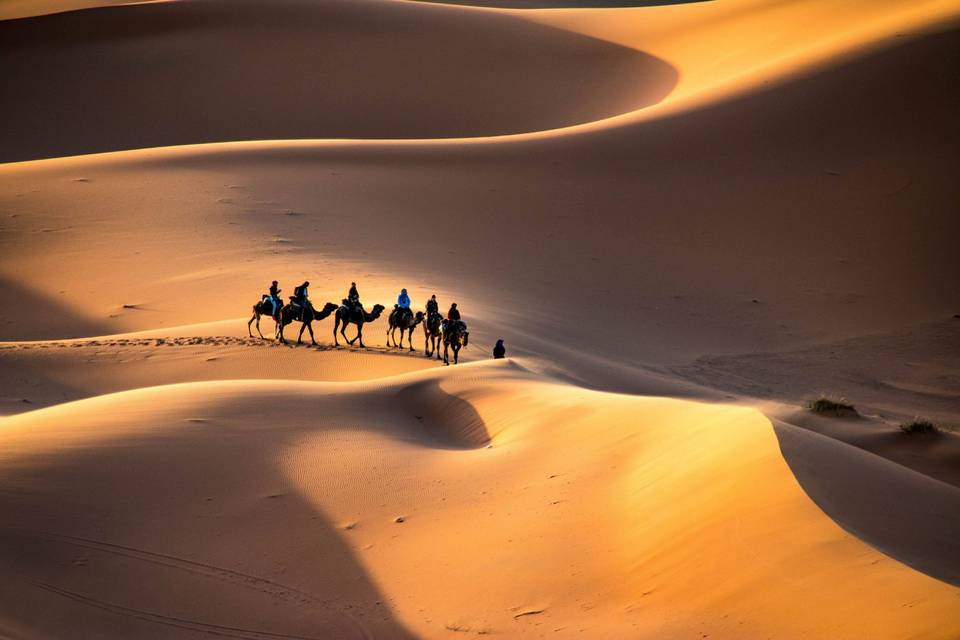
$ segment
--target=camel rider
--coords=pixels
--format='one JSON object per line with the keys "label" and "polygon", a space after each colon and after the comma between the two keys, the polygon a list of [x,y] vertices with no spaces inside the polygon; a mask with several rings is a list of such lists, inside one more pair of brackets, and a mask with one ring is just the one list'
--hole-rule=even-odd
{"label": "camel rider", "polygon": [[396,307],[396,311],[398,320],[413,314],[410,309],[411,301],[406,289],[404,287],[399,294]]}
{"label": "camel rider", "polygon": [[360,297],[357,288],[356,283],[352,281],[348,294],[347,299],[348,307],[355,308],[360,306]]}
{"label": "camel rider", "polygon": [[426,309],[428,317],[434,314],[439,314],[439,306],[434,293],[426,304]]}
{"label": "camel rider", "polygon": [[452,303],[447,315],[447,319],[450,321],[461,321],[461,315],[456,303]]}
{"label": "camel rider", "polygon": [[309,298],[308,288],[310,284],[309,281],[305,281],[303,284],[295,288],[294,292],[293,301],[303,309],[305,309],[311,306]]}
{"label": "camel rider", "polygon": [[276,316],[282,306],[282,302],[280,296],[281,290],[278,286],[278,281],[274,280],[269,289],[269,295],[274,308],[273,316]]}

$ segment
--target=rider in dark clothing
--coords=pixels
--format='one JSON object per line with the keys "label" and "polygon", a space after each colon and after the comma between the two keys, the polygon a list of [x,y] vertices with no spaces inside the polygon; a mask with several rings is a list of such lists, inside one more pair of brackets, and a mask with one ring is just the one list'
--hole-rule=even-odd
{"label": "rider in dark clothing", "polygon": [[450,308],[447,315],[447,319],[451,321],[457,321],[461,320],[461,316],[456,303],[453,303]]}
{"label": "rider in dark clothing", "polygon": [[355,282],[352,282],[347,298],[348,301],[351,305],[358,306],[360,297]]}
{"label": "rider in dark clothing", "polygon": [[426,310],[428,316],[439,313],[439,306],[438,304],[435,293],[431,298],[426,304]]}
{"label": "rider in dark clothing", "polygon": [[496,359],[501,359],[505,357],[505,350],[504,341],[501,337],[497,342],[493,350],[493,357]]}
{"label": "rider in dark clothing", "polygon": [[303,308],[307,308],[310,304],[308,293],[309,281],[305,281],[303,284],[295,288],[293,298],[294,302]]}

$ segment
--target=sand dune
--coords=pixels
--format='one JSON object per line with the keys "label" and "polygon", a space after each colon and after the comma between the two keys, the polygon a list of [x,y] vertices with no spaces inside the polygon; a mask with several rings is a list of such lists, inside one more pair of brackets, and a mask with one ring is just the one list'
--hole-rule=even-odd
{"label": "sand dune", "polygon": [[677,76],[669,64],[641,52],[555,28],[518,21],[496,13],[469,14],[465,9],[368,0],[274,0],[266,10],[259,0],[208,0],[167,2],[101,8],[0,23],[0,54],[5,60],[5,81],[11,89],[0,94],[0,110],[18,126],[4,129],[0,143],[0,161],[6,161],[188,143],[291,138],[421,138],[474,136],[522,132],[586,122],[643,107],[664,97],[674,85]]}
{"label": "sand dune", "polygon": [[[956,154],[955,87],[946,80],[956,36],[954,31],[908,43],[776,88],[664,120],[553,138],[492,143],[278,143],[219,145],[17,164],[0,167],[4,208],[18,213],[3,223],[4,279],[70,308],[62,314],[7,318],[2,338],[58,338],[90,334],[80,323],[96,322],[102,334],[241,316],[253,301],[249,295],[275,276],[287,286],[310,275],[317,299],[340,300],[350,279],[360,278],[366,300],[388,302],[400,286],[414,282],[415,303],[436,290],[444,301],[460,299],[485,345],[502,332],[521,353],[549,353],[576,377],[626,390],[625,375],[603,377],[611,360],[620,365],[679,363],[704,355],[792,349],[862,334],[893,332],[952,317],[957,308],[955,280],[960,268],[951,241],[959,231],[953,205],[958,196],[951,170]],[[176,263],[163,260],[171,246],[182,252]],[[64,273],[59,251],[69,251],[71,269]],[[117,242],[136,244],[136,253],[116,250]],[[629,318],[628,331],[603,330]],[[682,243],[671,239],[692,229]]]}
{"label": "sand dune", "polygon": [[[61,405],[7,419],[3,431],[4,510],[18,524],[3,548],[5,591],[15,584],[23,606],[4,615],[7,628],[37,624],[51,634],[63,633],[57,620],[38,617],[51,607],[68,607],[72,623],[105,635],[165,636],[183,625],[206,629],[229,626],[253,638],[257,629],[315,638],[318,625],[348,637],[365,633],[445,638],[453,628],[474,633],[684,637],[695,632],[713,637],[843,635],[856,614],[859,632],[874,637],[953,637],[956,590],[895,563],[842,531],[809,501],[780,457],[771,424],[756,411],[596,393],[550,384],[507,364],[412,374],[376,383],[214,382],[144,389]],[[229,597],[199,608],[193,596],[211,581]],[[477,420],[486,431],[492,449],[457,431]],[[210,461],[226,454],[231,462],[211,473]],[[91,575],[112,575],[111,582],[91,582]]]}
{"label": "sand dune", "polygon": [[5,0],[0,6],[0,20],[16,19],[84,9],[128,3],[114,2],[107,0]]}
{"label": "sand dune", "polygon": [[[135,6],[53,1],[0,6],[4,81],[0,162],[0,198],[0,495],[0,604],[0,637],[86,637],[387,638],[467,636],[641,638],[954,638],[960,635],[960,436],[913,439],[897,432],[897,421],[920,414],[957,425],[960,258],[955,250],[960,93],[953,79],[959,26],[955,2],[732,1],[624,8],[485,8],[377,0],[179,0]],[[472,330],[464,364],[442,370],[421,355],[385,349],[383,318],[364,327],[368,350],[332,348],[330,319],[315,327],[319,347],[284,347],[246,334],[251,306],[274,277],[288,293],[306,277],[315,302],[339,301],[355,279],[367,304],[391,304],[406,286],[419,309],[430,294],[459,303]],[[857,421],[812,417],[800,404],[821,392],[849,397],[864,414]],[[482,363],[498,335],[518,359]]]}

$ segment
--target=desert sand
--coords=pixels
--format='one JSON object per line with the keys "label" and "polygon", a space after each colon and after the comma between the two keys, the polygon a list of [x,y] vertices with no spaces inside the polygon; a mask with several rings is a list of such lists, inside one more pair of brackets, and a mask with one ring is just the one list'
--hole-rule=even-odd
{"label": "desert sand", "polygon": [[[420,3],[395,0],[174,0],[154,3],[12,2],[0,5],[0,54],[5,64],[0,151],[0,509],[0,636],[15,638],[454,638],[464,636],[630,638],[960,638],[960,312],[957,63],[960,10],[953,1],[735,0],[681,3],[533,2]],[[279,345],[266,318],[263,339],[247,335],[250,308],[273,278],[287,293],[308,278],[314,302],[339,301],[356,280],[365,303],[389,305],[406,286],[419,310],[434,292],[443,308],[457,301],[472,331],[460,365],[445,367],[425,356],[418,326],[412,352],[386,347],[384,317],[364,327],[366,347],[333,347],[331,319],[315,324],[318,346]],[[818,416],[803,407],[820,393],[851,401],[858,417]],[[906,436],[896,425],[921,415],[942,425],[936,436]],[[509,360],[486,360],[497,337],[506,338]]]}

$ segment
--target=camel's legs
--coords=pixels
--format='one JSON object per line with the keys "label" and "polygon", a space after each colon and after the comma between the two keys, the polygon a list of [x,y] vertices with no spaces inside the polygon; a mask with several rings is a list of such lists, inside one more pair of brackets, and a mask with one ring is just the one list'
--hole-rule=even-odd
{"label": "camel's legs", "polygon": [[344,321],[344,323],[341,327],[340,333],[343,338],[347,343],[347,344],[352,345],[353,341],[347,339],[345,332],[346,329],[348,325],[348,321]]}
{"label": "camel's legs", "polygon": [[311,339],[312,345],[316,346],[317,345],[312,328],[312,321],[310,322],[305,323]]}
{"label": "camel's legs", "polygon": [[[408,331],[408,347],[410,352],[415,351],[415,350],[412,343],[412,337],[414,332],[414,328],[410,328]],[[401,342],[401,347],[402,345],[402,340]]]}
{"label": "camel's legs", "polygon": [[[259,315],[255,311],[253,316],[248,322],[248,333],[249,337],[252,337],[251,325],[256,318],[257,323],[256,327],[259,333],[260,332],[259,323]],[[263,337],[261,333],[261,338]]]}
{"label": "camel's legs", "polygon": [[335,344],[335,346],[339,346],[339,344],[337,338],[337,331],[340,325],[340,319],[338,315],[336,318],[335,316],[335,323],[333,331],[333,336]]}
{"label": "camel's legs", "polygon": [[356,336],[351,343],[358,341],[361,348],[365,348],[362,339],[362,331],[363,323],[358,323],[357,327],[358,332]]}
{"label": "camel's legs", "polygon": [[305,329],[308,325],[309,324],[305,322],[301,322],[301,327],[298,336],[297,345],[301,344],[302,340],[302,336]]}

